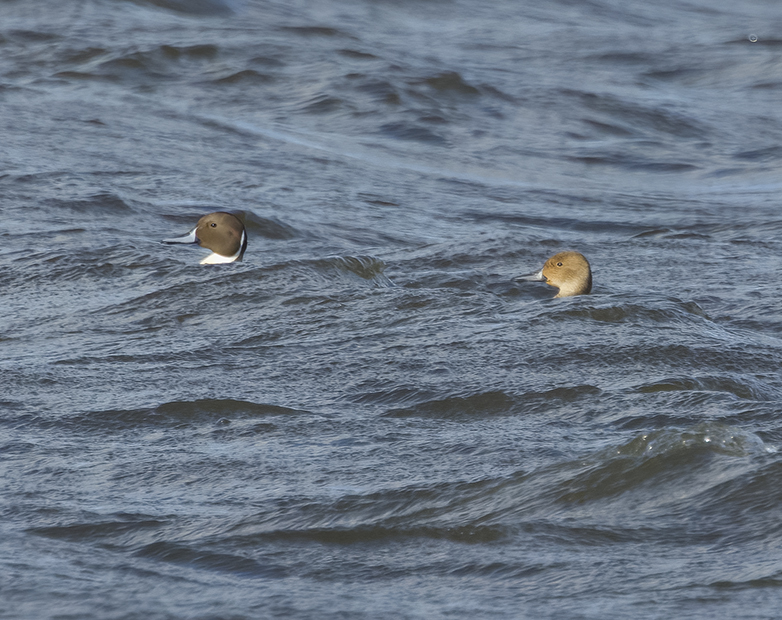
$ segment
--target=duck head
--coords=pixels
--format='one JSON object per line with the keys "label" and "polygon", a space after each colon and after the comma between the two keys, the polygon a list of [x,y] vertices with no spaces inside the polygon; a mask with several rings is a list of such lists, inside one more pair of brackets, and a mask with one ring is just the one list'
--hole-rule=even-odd
{"label": "duck head", "polygon": [[591,293],[592,283],[592,275],[589,262],[581,253],[573,251],[567,251],[556,254],[548,259],[540,271],[515,278],[516,281],[542,281],[560,290],[555,297],[565,297]]}
{"label": "duck head", "polygon": [[187,234],[181,237],[162,240],[170,244],[180,243],[187,244],[194,243],[211,250],[211,254],[199,262],[203,264],[215,264],[241,261],[247,246],[247,237],[245,228],[240,219],[231,213],[223,212],[213,212],[201,217],[196,226]]}

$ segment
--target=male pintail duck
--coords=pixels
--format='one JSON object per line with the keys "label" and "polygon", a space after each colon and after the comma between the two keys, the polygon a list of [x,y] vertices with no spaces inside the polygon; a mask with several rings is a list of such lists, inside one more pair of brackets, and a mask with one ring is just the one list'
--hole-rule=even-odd
{"label": "male pintail duck", "polygon": [[580,252],[567,251],[556,254],[547,260],[542,269],[535,273],[517,277],[515,281],[541,281],[559,289],[556,298],[586,294],[590,293],[592,285],[592,276],[589,262]]}
{"label": "male pintail duck", "polygon": [[200,218],[195,228],[186,235],[181,237],[163,240],[164,243],[197,243],[213,252],[202,260],[199,264],[215,264],[241,261],[247,246],[247,237],[244,225],[235,215],[225,212],[213,212]]}

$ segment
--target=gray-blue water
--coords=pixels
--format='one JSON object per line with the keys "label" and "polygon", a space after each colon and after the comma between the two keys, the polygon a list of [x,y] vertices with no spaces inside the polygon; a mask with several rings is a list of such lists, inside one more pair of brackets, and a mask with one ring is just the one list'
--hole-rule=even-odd
{"label": "gray-blue water", "polygon": [[[775,0],[618,1],[192,0],[5,0],[0,9],[0,619],[432,619],[779,618],[782,599],[782,303],[782,177],[782,9]],[[159,240],[187,233],[201,215],[218,209],[242,213],[250,242],[242,263],[202,267],[203,248],[162,245]],[[558,299],[546,284],[512,281],[563,248],[584,252],[595,271],[592,295]]]}

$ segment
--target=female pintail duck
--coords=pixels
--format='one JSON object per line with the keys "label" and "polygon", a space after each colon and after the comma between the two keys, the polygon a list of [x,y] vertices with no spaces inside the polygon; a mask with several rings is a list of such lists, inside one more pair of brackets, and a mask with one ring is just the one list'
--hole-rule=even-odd
{"label": "female pintail duck", "polygon": [[592,285],[592,276],[589,262],[580,252],[567,251],[556,254],[547,260],[542,269],[535,273],[517,277],[515,281],[541,281],[559,289],[558,293],[555,298],[580,295],[590,293]]}
{"label": "female pintail duck", "polygon": [[244,225],[239,218],[228,212],[213,212],[200,218],[195,228],[186,235],[181,237],[163,240],[164,243],[196,243],[212,251],[210,255],[200,261],[200,264],[215,264],[241,261],[247,246],[247,237]]}

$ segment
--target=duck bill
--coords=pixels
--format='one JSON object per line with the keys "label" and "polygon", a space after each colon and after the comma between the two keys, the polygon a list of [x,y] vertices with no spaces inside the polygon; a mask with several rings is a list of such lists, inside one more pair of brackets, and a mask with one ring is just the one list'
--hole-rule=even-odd
{"label": "duck bill", "polygon": [[196,235],[196,229],[194,229],[189,233],[181,237],[165,239],[161,241],[164,243],[171,244],[187,244],[200,243],[200,241]]}
{"label": "duck bill", "polygon": [[519,276],[513,279],[515,281],[533,281],[546,282],[547,278],[543,274],[542,268],[540,271],[533,273]]}

